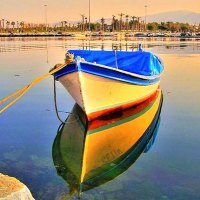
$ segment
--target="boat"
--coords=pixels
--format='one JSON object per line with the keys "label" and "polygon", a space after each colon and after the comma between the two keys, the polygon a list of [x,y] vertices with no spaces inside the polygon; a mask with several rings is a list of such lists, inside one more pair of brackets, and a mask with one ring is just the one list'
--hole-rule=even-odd
{"label": "boat", "polygon": [[85,112],[89,120],[95,119],[97,117],[121,110],[139,103],[145,100],[155,93],[158,88],[159,88],[160,78],[163,71],[163,66],[161,61],[157,56],[150,52],[142,51],[141,49],[137,51],[115,51],[87,50],[68,50],[66,56],[66,60],[70,58],[73,60],[71,63],[54,74],[55,79],[59,81],[68,91],[77,103]]}
{"label": "boat", "polygon": [[52,151],[53,162],[59,176],[61,176],[69,185],[70,195],[77,193],[77,194],[92,189],[112,180],[127,170],[139,157],[144,152],[148,152],[155,140],[155,137],[158,131],[163,98],[161,91],[157,91],[156,94],[147,100],[139,104],[125,110],[110,114],[88,122],[87,116],[77,103],[75,105],[71,113],[64,124],[59,127],[53,144]]}

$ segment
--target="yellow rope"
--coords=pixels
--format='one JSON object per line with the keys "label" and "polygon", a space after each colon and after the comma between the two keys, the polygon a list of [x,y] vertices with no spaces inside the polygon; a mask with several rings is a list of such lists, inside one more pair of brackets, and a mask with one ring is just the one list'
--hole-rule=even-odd
{"label": "yellow rope", "polygon": [[69,60],[67,63],[63,64],[62,64],[58,66],[54,69],[47,73],[43,75],[38,77],[35,79],[29,84],[18,90],[4,98],[0,100],[0,104],[4,103],[5,102],[14,97],[16,97],[13,100],[1,109],[0,108],[0,113],[4,112],[7,109],[17,101],[26,93],[28,92],[28,90],[36,84],[43,80],[49,76],[55,73],[63,68],[73,61],[74,60]]}
{"label": "yellow rope", "polygon": [[0,100],[0,104],[7,101],[18,94],[24,91],[28,86],[26,86],[20,89],[8,96]]}

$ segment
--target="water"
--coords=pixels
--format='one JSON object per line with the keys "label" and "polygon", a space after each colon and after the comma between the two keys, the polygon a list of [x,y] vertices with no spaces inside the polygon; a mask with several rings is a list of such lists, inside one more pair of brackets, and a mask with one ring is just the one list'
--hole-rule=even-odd
{"label": "water", "polygon": [[[200,109],[199,105],[200,99],[200,85],[199,81],[200,67],[200,41],[196,40],[161,39],[153,40],[144,38],[135,40],[136,39],[123,40],[101,39],[89,41],[85,40],[77,40],[69,38],[52,39],[48,38],[26,39],[8,39],[2,38],[0,42],[0,98],[5,96],[27,84],[36,77],[46,72],[56,64],[63,62],[66,49],[74,48],[83,49],[111,49],[116,45],[118,49],[129,50],[135,50],[138,44],[142,43],[145,50],[152,51],[161,57],[165,64],[165,71],[162,77],[161,84],[164,98],[159,129],[154,143],[150,150],[146,153],[141,154],[134,164],[121,174],[110,181],[97,187],[84,192],[80,198],[85,199],[146,199],[200,199],[200,193],[199,189],[200,181],[200,159],[199,148],[200,138],[199,133]],[[70,191],[69,184],[62,177],[58,175],[52,156],[52,150],[54,141],[56,137],[58,128],[60,124],[55,114],[53,98],[53,78],[51,76],[31,89],[24,97],[5,112],[0,115],[0,172],[17,178],[27,185],[36,199],[44,200],[59,199],[77,199],[77,194],[68,195]],[[57,84],[57,89],[58,103],[61,117],[64,121],[67,115],[64,111],[71,111],[75,102],[60,84]]]}

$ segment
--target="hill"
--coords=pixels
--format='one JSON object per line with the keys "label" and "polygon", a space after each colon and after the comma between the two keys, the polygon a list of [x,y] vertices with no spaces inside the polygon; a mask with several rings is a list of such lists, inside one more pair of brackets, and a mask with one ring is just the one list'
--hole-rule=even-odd
{"label": "hill", "polygon": [[[193,24],[199,24],[200,22],[200,13],[197,13],[189,11],[175,11],[171,12],[167,12],[155,14],[149,15],[147,15],[147,22],[168,22],[166,21],[177,22]],[[144,20],[144,17],[141,18]]]}

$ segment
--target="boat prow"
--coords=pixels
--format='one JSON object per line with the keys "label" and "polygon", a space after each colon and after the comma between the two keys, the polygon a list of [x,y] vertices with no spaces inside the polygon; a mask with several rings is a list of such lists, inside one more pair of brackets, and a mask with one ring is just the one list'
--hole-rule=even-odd
{"label": "boat prow", "polygon": [[135,52],[102,51],[73,50],[67,52],[73,55],[75,59],[74,62],[66,66],[66,67],[54,74],[55,78],[61,82],[78,104],[85,112],[89,120],[91,120],[103,115],[118,111],[124,109],[142,102],[149,98],[149,97],[155,93],[159,86],[161,74],[163,70],[163,67],[159,58],[150,52],[145,52],[141,51]]}

